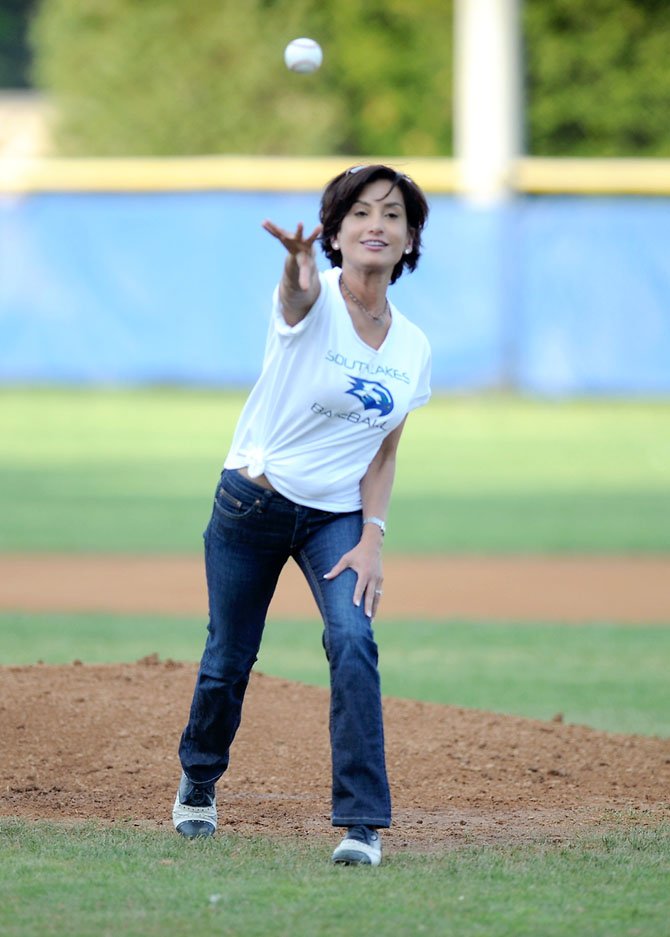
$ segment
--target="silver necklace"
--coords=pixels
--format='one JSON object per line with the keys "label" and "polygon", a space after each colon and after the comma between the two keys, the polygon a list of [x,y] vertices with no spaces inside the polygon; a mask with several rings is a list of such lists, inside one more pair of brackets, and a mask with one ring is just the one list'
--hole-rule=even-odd
{"label": "silver necklace", "polygon": [[343,278],[341,273],[339,280],[340,285],[342,289],[351,300],[370,318],[374,321],[379,322],[383,319],[387,311],[389,311],[389,305],[388,300],[386,298],[384,307],[380,313],[376,315],[369,311],[365,305],[358,299],[348,287]]}

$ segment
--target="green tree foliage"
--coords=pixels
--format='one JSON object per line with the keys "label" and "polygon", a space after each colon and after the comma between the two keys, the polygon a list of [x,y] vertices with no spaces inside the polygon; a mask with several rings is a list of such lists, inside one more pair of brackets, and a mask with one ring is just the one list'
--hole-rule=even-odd
{"label": "green tree foliage", "polygon": [[670,156],[670,3],[666,0],[526,0],[524,17],[527,70],[527,136],[531,154],[553,156]]}
{"label": "green tree foliage", "polygon": [[26,35],[29,18],[34,11],[37,0],[2,0],[0,7],[0,88],[25,88],[29,83],[29,74],[30,53]]}
{"label": "green tree foliage", "polygon": [[[198,0],[44,0],[32,34],[37,51],[36,82],[53,94],[62,115],[56,138],[61,152],[72,154],[201,154],[206,153],[323,154],[339,152],[441,154],[449,152],[451,2],[425,0],[425,15],[417,15],[415,0]],[[290,74],[282,62],[285,43],[303,34],[319,39],[325,51],[324,65],[316,75]]]}
{"label": "green tree foliage", "polygon": [[[37,62],[35,81],[55,98],[61,117],[56,136],[60,152],[68,154],[193,154],[240,153],[271,154],[450,155],[452,146],[452,0],[85,0],[43,0],[32,32]],[[536,155],[670,155],[670,66],[670,0],[525,0],[523,7],[526,58],[527,152]],[[324,47],[324,65],[316,75],[292,75],[283,66],[283,48],[290,39],[302,35],[315,37]]]}
{"label": "green tree foliage", "polygon": [[323,0],[322,9],[328,53],[334,60],[332,79],[339,100],[346,102],[346,124],[339,133],[336,145],[338,152],[429,156],[450,155],[452,143],[452,35],[453,3],[449,0]]}
{"label": "green tree foliage", "polygon": [[52,91],[62,116],[56,135],[61,153],[105,155],[190,154],[237,152],[295,153],[297,144],[307,154],[323,151],[328,145],[339,117],[337,102],[327,91],[323,76],[311,82],[287,72],[282,61],[283,40],[294,35],[307,2],[265,3],[257,0],[70,0],[45,0],[33,33],[38,52],[37,82]]}
{"label": "green tree foliage", "polygon": [[[61,152],[73,154],[201,154],[205,153],[318,154],[345,152],[445,153],[449,144],[448,131],[450,5],[431,0],[425,5],[443,33],[439,43],[431,42],[429,55],[421,54],[431,35],[430,25],[416,15],[414,0],[342,0],[338,3],[309,0],[139,0],[45,0],[32,34],[38,52],[37,83],[53,93],[62,115],[56,138]],[[282,62],[285,43],[302,34],[319,39],[325,50],[324,66],[316,75],[290,74]],[[429,83],[425,81],[428,62],[434,71]]]}

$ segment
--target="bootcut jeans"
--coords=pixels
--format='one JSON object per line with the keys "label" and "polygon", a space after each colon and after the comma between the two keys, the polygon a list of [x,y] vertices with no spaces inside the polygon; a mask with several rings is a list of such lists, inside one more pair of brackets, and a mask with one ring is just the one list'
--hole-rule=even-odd
{"label": "bootcut jeans", "polygon": [[362,512],[332,513],[296,504],[277,493],[255,484],[236,471],[224,469],[216,491],[211,519],[204,534],[209,610],[208,636],[198,672],[188,723],[181,737],[179,753],[184,772],[195,785],[217,781],[228,767],[230,748],[240,723],[245,690],[260,647],[267,611],[282,569],[289,557],[294,557],[308,581],[324,623],[323,642],[330,669],[330,732],[332,763],[332,825],[388,827],[391,822],[391,805],[385,762],[382,710],[377,647],[363,601],[358,608],[352,601],[357,574],[349,568],[332,580],[322,578],[337,561],[360,541]]}

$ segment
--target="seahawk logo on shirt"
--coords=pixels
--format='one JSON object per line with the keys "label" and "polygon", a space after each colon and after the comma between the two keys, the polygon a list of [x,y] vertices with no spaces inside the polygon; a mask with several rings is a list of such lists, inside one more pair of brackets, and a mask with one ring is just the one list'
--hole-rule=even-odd
{"label": "seahawk logo on shirt", "polygon": [[385,416],[393,410],[394,404],[393,397],[387,388],[377,381],[367,380],[356,377],[350,377],[351,387],[345,392],[354,396],[361,401],[365,410],[378,409],[381,416]]}

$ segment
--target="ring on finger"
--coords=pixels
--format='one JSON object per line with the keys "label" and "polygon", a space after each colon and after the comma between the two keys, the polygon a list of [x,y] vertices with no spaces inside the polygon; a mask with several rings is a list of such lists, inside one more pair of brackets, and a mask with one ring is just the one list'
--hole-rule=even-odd
{"label": "ring on finger", "polygon": [[380,596],[383,594],[383,590],[379,589],[375,589],[375,595]]}

